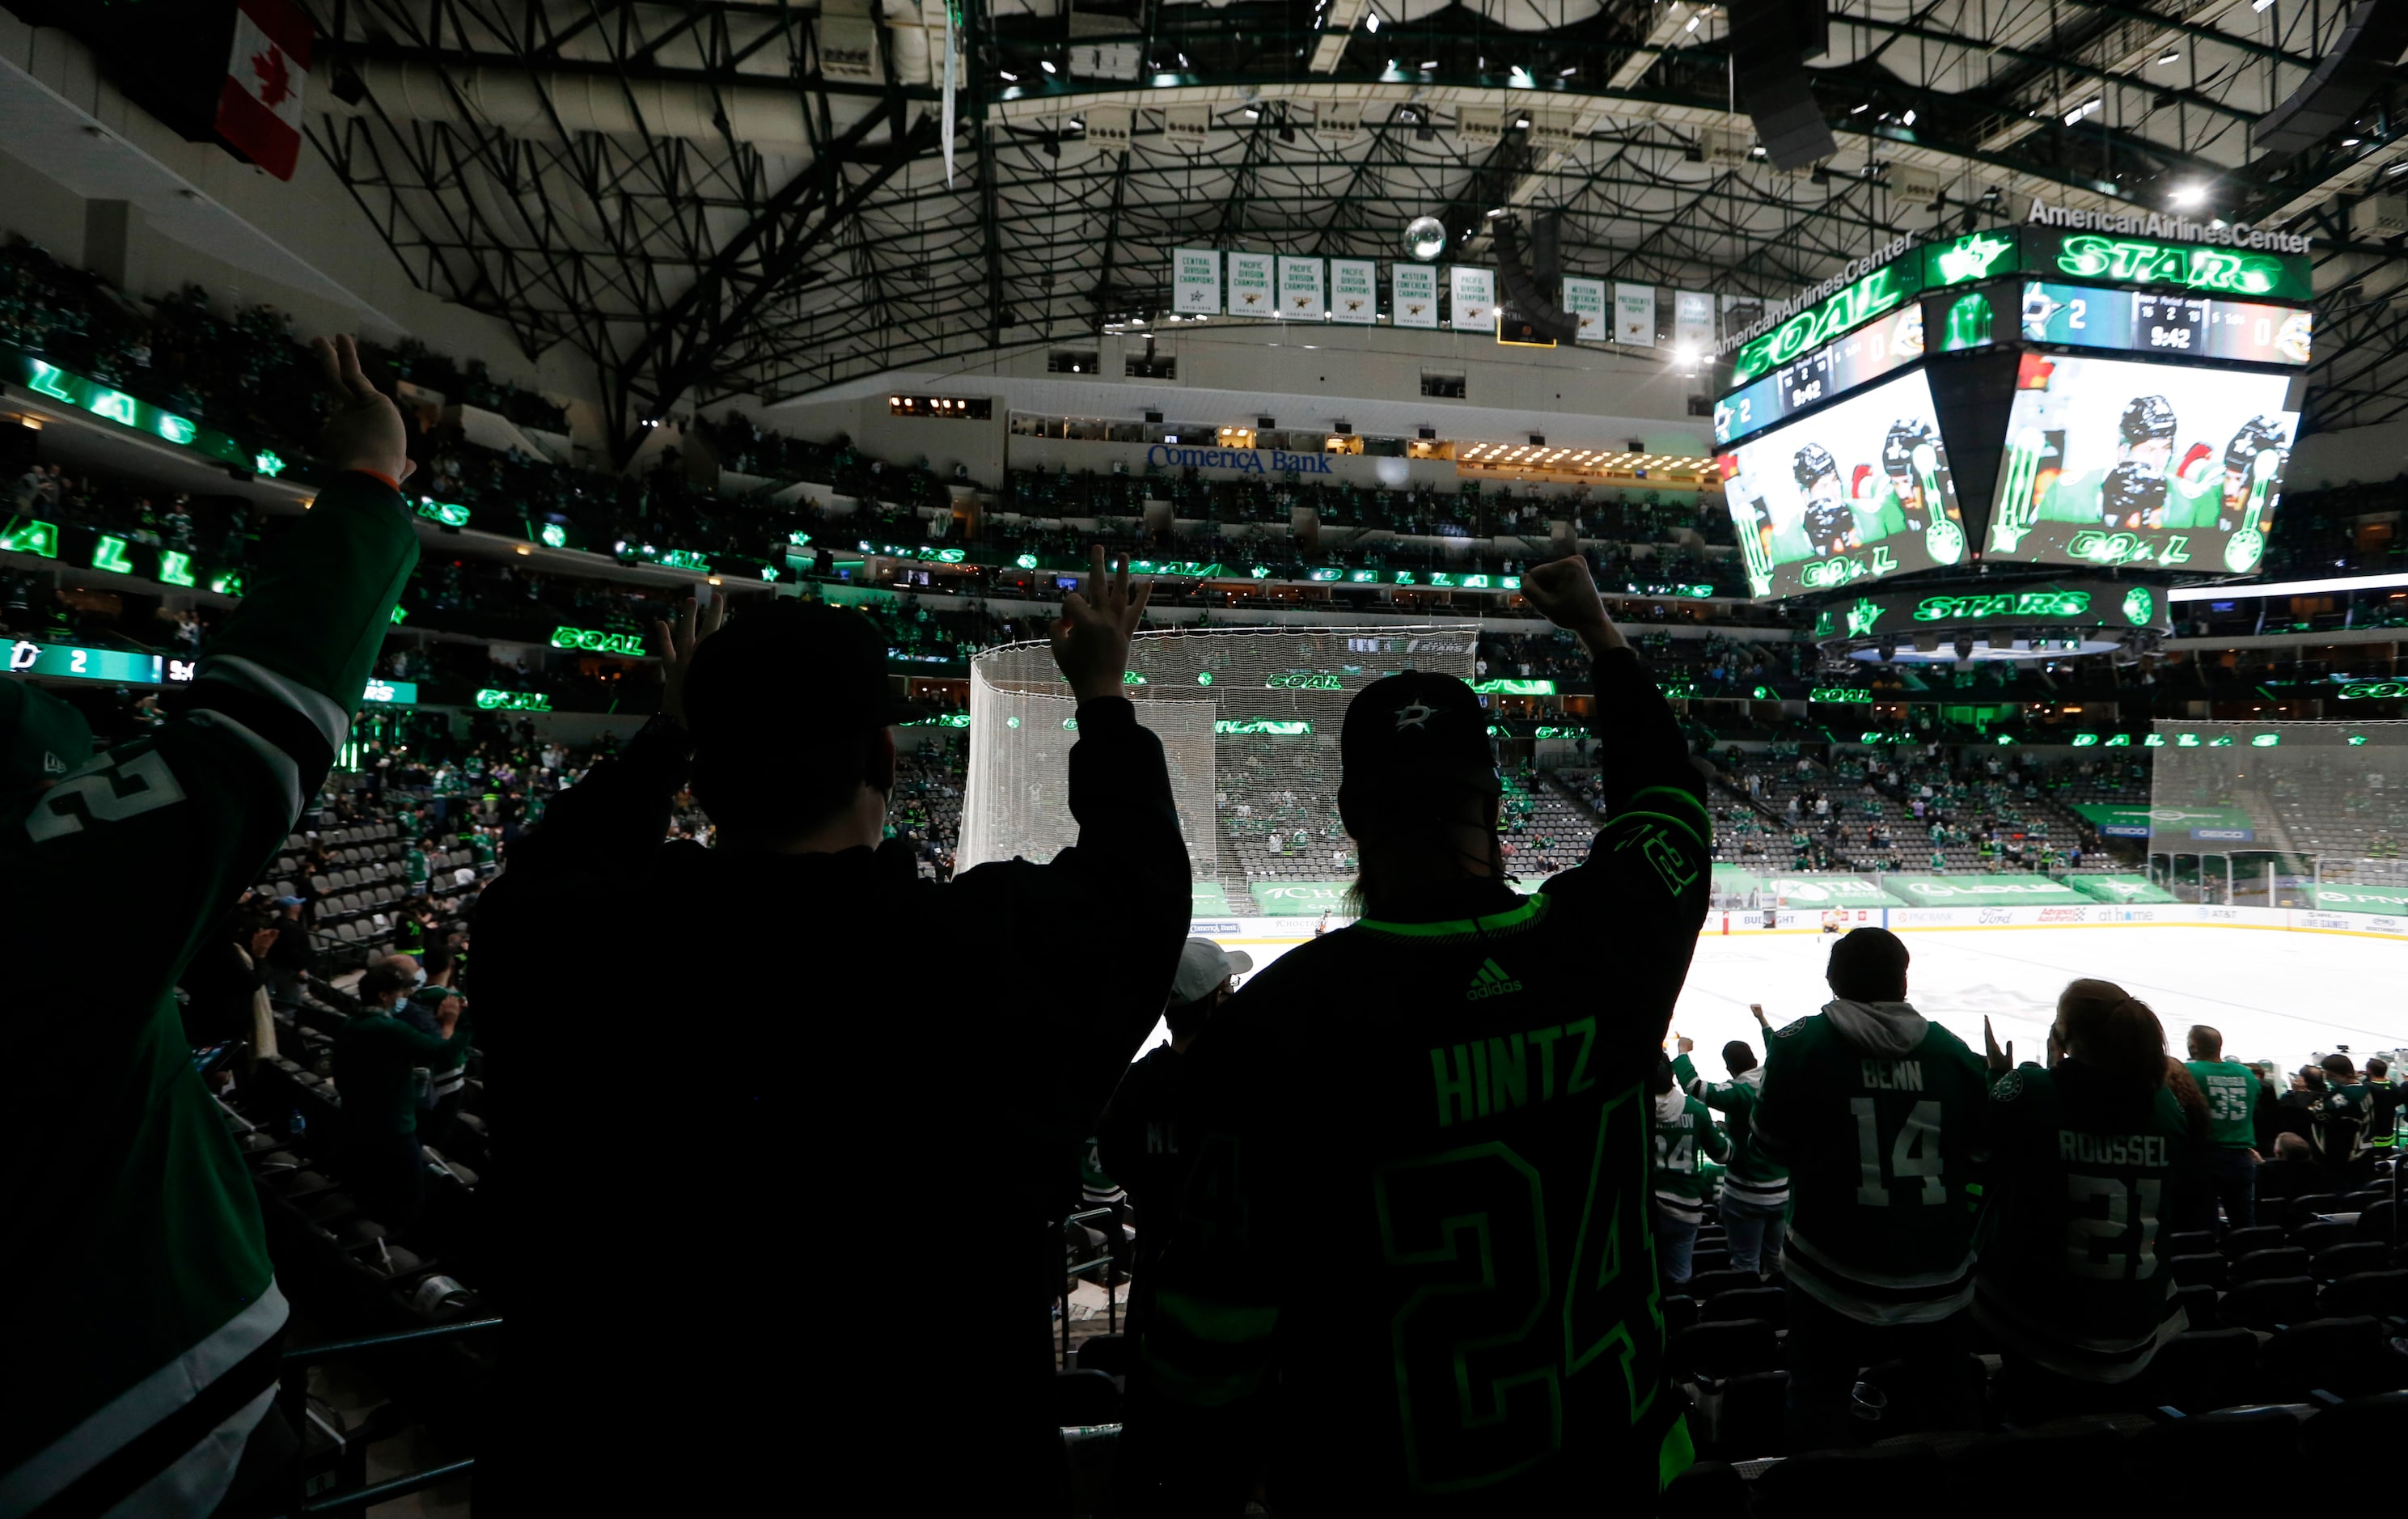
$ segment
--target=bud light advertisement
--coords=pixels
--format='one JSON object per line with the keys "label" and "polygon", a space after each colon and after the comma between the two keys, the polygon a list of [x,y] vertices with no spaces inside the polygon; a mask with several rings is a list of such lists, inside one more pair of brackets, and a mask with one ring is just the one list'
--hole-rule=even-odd
{"label": "bud light advertisement", "polygon": [[1762,599],[1838,589],[1896,575],[1960,564],[1967,559],[1967,539],[1928,380],[1919,370],[1873,387],[1796,422],[1778,426],[1720,456],[1717,462],[1753,597]]}

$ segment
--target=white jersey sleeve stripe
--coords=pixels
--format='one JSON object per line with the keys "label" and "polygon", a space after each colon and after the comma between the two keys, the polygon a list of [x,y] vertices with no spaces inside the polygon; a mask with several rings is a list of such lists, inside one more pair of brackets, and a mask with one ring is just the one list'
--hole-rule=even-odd
{"label": "white jersey sleeve stripe", "polygon": [[319,692],[244,657],[223,655],[205,657],[198,667],[196,681],[221,681],[279,702],[296,710],[319,731],[332,752],[339,752],[348,738],[349,709]]}
{"label": "white jersey sleeve stripe", "polygon": [[[179,1411],[202,1390],[247,1358],[285,1325],[289,1306],[271,1278],[258,1298],[195,1344],[129,1388],[48,1446],[0,1478],[0,1513],[25,1513],[34,1510],[164,1419]],[[254,1425],[265,1403],[258,1403],[236,1414],[229,1425],[246,1418]],[[172,1512],[205,1513],[212,1504]],[[215,1431],[194,1452],[218,1437]]]}

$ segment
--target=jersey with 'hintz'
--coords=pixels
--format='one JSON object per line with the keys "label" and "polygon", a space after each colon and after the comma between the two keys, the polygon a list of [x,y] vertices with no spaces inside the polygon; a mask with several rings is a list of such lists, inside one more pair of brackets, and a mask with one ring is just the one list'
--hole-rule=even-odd
{"label": "jersey with 'hintz'", "polygon": [[1284,1513],[1540,1512],[1651,1505],[1661,1477],[1686,1466],[1691,1446],[1661,1369],[1665,1332],[1649,1218],[1651,1151],[1647,1084],[1707,907],[1710,820],[1673,715],[1634,653],[1613,650],[1595,662],[1607,820],[1584,862],[1524,898],[1496,879],[1465,880],[1288,952],[1219,1010],[1187,1058],[1200,1143],[1140,1354],[1142,1376],[1170,1408],[1157,1435],[1170,1485],[1234,1515],[1250,1476],[1248,1430],[1268,1426],[1270,1500]]}

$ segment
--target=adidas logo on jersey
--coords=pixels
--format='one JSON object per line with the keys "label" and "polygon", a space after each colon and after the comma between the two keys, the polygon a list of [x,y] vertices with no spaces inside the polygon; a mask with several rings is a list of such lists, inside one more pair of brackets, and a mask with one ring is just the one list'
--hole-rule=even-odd
{"label": "adidas logo on jersey", "polygon": [[1524,983],[1509,975],[1493,958],[1485,961],[1472,980],[1466,996],[1466,1000],[1476,1000],[1522,992]]}

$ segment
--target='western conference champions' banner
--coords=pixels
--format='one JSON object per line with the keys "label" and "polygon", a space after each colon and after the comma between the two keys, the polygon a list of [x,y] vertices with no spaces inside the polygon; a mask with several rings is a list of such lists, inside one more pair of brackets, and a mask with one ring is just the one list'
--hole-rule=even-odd
{"label": "'western conference champions' banner", "polygon": [[1325,261],[1320,258],[1283,256],[1277,259],[1279,284],[1279,315],[1285,320],[1321,321],[1328,316]]}
{"label": "'western conference champions' banner", "polygon": [[1269,319],[1278,315],[1273,286],[1273,254],[1231,251],[1227,256],[1227,310],[1230,315]]}
{"label": "'western conference champions' banner", "polygon": [[1394,326],[1435,329],[1438,325],[1439,294],[1437,270],[1427,265],[1399,263],[1392,265],[1392,296],[1391,320]]}
{"label": "'western conference champions' banner", "polygon": [[1217,315],[1223,313],[1221,252],[1217,250],[1180,248],[1173,251],[1174,311],[1183,314]]}
{"label": "'western conference champions' banner", "polygon": [[1333,321],[1342,323],[1371,324],[1377,320],[1376,263],[1367,260],[1336,259],[1330,261],[1331,292],[1328,308]]}
{"label": "'western conference champions' banner", "polygon": [[1452,308],[1451,325],[1457,330],[1493,331],[1495,326],[1496,287],[1494,271],[1454,265],[1450,270]]}
{"label": "'western conference champions' banner", "polygon": [[1563,280],[1563,308],[1577,322],[1575,337],[1578,341],[1597,342],[1607,340],[1605,282],[1599,279],[1567,276]]}

